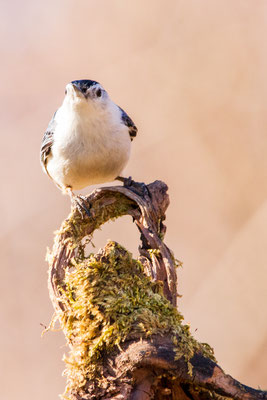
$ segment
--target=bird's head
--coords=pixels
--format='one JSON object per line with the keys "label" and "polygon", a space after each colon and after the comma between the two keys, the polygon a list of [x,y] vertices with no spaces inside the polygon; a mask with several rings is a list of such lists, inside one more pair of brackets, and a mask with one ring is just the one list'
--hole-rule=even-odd
{"label": "bird's head", "polygon": [[81,106],[92,105],[96,107],[103,106],[108,98],[108,94],[104,89],[98,82],[91,80],[75,80],[68,84],[67,85],[65,91],[65,101],[72,103],[70,104]]}

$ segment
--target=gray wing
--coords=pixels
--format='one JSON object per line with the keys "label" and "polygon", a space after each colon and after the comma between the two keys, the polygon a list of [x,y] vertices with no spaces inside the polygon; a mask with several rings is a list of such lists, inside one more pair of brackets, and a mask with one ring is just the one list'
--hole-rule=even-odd
{"label": "gray wing", "polygon": [[136,138],[137,132],[137,128],[132,120],[127,114],[120,106],[119,108],[121,112],[121,117],[123,124],[127,126],[129,131],[129,133],[131,140],[132,141],[135,136]]}
{"label": "gray wing", "polygon": [[56,111],[54,115],[50,122],[46,131],[44,134],[41,145],[40,156],[40,160],[43,167],[47,174],[49,175],[48,171],[47,170],[47,164],[48,160],[54,140],[54,134],[56,123],[55,119]]}

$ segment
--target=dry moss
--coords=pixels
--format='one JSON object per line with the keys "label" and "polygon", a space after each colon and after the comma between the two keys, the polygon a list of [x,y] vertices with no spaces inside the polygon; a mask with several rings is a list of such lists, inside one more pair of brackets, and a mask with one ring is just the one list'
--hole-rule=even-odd
{"label": "dry moss", "polygon": [[129,205],[133,205],[133,201],[124,197],[119,193],[113,193],[113,199],[108,199],[102,198],[98,200],[94,199],[94,205],[91,210],[89,203],[88,206],[93,217],[88,223],[88,215],[81,215],[77,208],[73,208],[71,213],[67,219],[63,223],[59,231],[56,232],[58,238],[65,234],[69,235],[67,241],[75,247],[79,246],[81,241],[84,237],[97,229],[102,225],[109,220],[113,220],[126,214],[129,210]]}
{"label": "dry moss", "polygon": [[182,324],[183,318],[176,308],[172,306],[163,295],[161,284],[153,282],[144,273],[142,264],[132,258],[132,255],[117,243],[110,241],[101,255],[90,255],[87,259],[84,255],[82,249],[78,252],[79,256],[73,262],[73,267],[66,272],[65,285],[61,290],[62,297],[66,310],[60,317],[62,327],[71,345],[71,351],[65,359],[68,384],[67,390],[82,388],[88,379],[102,380],[102,366],[104,358],[119,346],[127,339],[143,337],[147,338],[155,334],[170,334],[173,338],[177,358],[184,357],[188,363],[189,373],[192,369],[190,359],[196,351],[201,351],[204,355],[214,359],[213,352],[209,346],[198,343],[190,334],[189,326]]}

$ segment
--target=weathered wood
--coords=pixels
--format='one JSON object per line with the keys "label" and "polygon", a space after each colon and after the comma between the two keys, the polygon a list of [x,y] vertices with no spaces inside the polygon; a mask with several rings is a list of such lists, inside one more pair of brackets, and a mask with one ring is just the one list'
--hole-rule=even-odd
{"label": "weathered wood", "polygon": [[[72,390],[68,397],[79,400],[97,399],[161,400],[168,399],[177,400],[222,398],[220,396],[241,400],[267,399],[266,392],[253,389],[243,385],[224,373],[218,365],[200,352],[196,352],[190,357],[191,373],[188,367],[188,354],[177,358],[173,337],[169,334],[163,335],[159,333],[146,339],[133,335],[121,345],[120,350],[116,349],[102,357],[103,373],[102,380],[88,380],[82,389]],[[57,315],[62,319],[67,308],[62,295],[64,289],[66,268],[73,265],[71,261],[81,249],[80,244],[85,237],[90,237],[96,228],[110,219],[125,215],[131,215],[141,234],[141,244],[139,248],[140,255],[139,259],[145,268],[145,273],[155,281],[162,281],[164,296],[175,306],[177,297],[175,261],[173,254],[163,241],[166,228],[163,223],[169,202],[166,183],[156,181],[146,186],[141,183],[132,182],[130,187],[117,186],[101,188],[96,190],[86,198],[92,216],[80,215],[78,210],[73,210],[71,215],[63,224],[55,239],[53,250],[49,257],[49,290],[51,299]],[[68,335],[70,348],[79,338]],[[102,250],[94,257],[100,261],[106,251]]]}

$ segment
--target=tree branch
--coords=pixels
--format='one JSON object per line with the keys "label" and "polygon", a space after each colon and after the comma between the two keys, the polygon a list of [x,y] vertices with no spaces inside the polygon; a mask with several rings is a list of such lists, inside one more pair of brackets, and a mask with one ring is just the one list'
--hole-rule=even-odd
{"label": "tree branch", "polygon": [[[182,317],[175,308],[177,296],[176,262],[172,253],[163,241],[166,228],[163,223],[169,202],[166,183],[156,181],[148,185],[133,182],[130,187],[107,187],[96,190],[86,198],[91,216],[82,215],[75,209],[63,223],[60,230],[56,235],[53,251],[49,256],[49,290],[51,299],[69,344],[75,356],[69,362],[69,379],[73,384],[67,388],[70,397],[77,400],[94,399],[129,399],[133,400],[162,399],[204,399],[224,397],[247,400],[267,399],[266,392],[253,389],[243,385],[224,373],[216,363],[210,348],[197,342],[190,334],[187,326],[181,324]],[[141,234],[139,264],[134,261],[126,250],[115,243],[109,243],[92,258],[88,259],[85,255],[85,238],[91,238],[94,231],[107,221],[125,215],[131,215]],[[103,275],[108,277],[102,281]]]}

